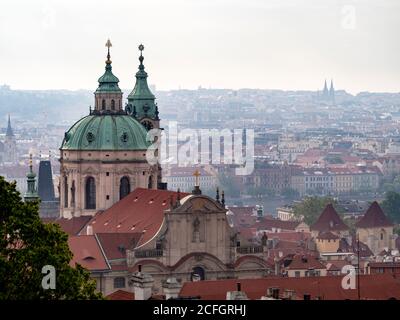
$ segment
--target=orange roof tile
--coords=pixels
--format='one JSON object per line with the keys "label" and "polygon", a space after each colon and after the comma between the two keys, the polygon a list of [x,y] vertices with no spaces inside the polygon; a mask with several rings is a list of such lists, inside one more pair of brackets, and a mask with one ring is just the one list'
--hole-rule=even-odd
{"label": "orange roof tile", "polygon": [[375,200],[367,210],[363,217],[356,223],[356,227],[361,228],[369,228],[384,227],[393,226],[393,225],[385,215],[383,211],[379,205]]}
{"label": "orange roof tile", "polygon": [[310,229],[322,232],[331,231],[339,231],[348,230],[349,228],[342,220],[334,208],[332,204],[328,204],[317,220],[313,225],[311,225]]}
{"label": "orange roof tile", "polygon": [[111,269],[102,251],[99,243],[94,235],[83,235],[81,236],[70,236],[68,239],[68,244],[70,249],[73,254],[73,258],[69,264],[74,267],[76,263],[91,271],[107,271]]}
{"label": "orange roof tile", "polygon": [[[138,188],[108,209],[95,215],[88,224],[92,226],[94,233],[141,233],[142,235],[137,246],[145,244],[155,236],[161,227],[164,217],[164,211],[170,208],[170,197],[175,202],[177,198],[177,192],[165,190],[157,190]],[[185,197],[188,193],[181,193],[181,198]]]}
{"label": "orange roof tile", "polygon": [[134,293],[122,290],[118,290],[106,296],[107,299],[110,300],[135,300],[135,296]]}
{"label": "orange roof tile", "polygon": [[[241,290],[245,292],[250,299],[259,299],[267,294],[267,289],[271,287],[278,287],[281,295],[285,289],[295,291],[297,299],[303,299],[304,294],[310,294],[312,299],[319,297],[326,300],[343,300],[347,299],[354,300],[358,299],[356,289],[343,289],[341,284],[343,276],[321,276],[323,277],[280,278],[276,277],[253,279],[235,279],[204,281],[190,282],[185,282],[180,292],[180,297],[195,296],[199,296],[203,300],[226,300],[226,291],[237,291],[237,282],[241,282]],[[360,275],[361,290],[360,291],[362,299],[368,299],[385,300],[391,298],[400,299],[400,280],[389,275],[384,274],[382,275]]]}

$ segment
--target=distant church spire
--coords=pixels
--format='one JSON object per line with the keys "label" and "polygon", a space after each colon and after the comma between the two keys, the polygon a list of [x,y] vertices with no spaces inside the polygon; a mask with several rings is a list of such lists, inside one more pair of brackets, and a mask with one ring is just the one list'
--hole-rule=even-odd
{"label": "distant church spire", "polygon": [[323,96],[326,97],[328,96],[328,91],[327,82],[325,78],[323,93]]}
{"label": "distant church spire", "polygon": [[330,98],[333,104],[335,101],[335,92],[332,78],[331,81],[329,93]]}
{"label": "distant church spire", "polygon": [[36,183],[36,175],[33,171],[33,167],[32,154],[30,154],[29,165],[29,171],[26,176],[27,176],[27,190],[25,194],[24,193],[24,198],[25,202],[39,200],[39,197],[37,192]]}
{"label": "distant church spire", "polygon": [[7,137],[11,137],[14,136],[13,131],[11,125],[10,114],[8,114],[8,124],[6,134]]}

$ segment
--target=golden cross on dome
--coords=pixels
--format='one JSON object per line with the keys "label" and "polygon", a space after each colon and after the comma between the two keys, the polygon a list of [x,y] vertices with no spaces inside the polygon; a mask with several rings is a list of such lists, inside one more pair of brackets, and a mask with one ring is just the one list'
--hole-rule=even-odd
{"label": "golden cross on dome", "polygon": [[197,168],[193,174],[194,177],[195,175],[195,186],[199,186],[199,176],[201,175],[198,169]]}
{"label": "golden cross on dome", "polygon": [[112,43],[111,43],[110,39],[108,39],[105,45],[108,49],[107,60],[108,61],[110,61],[110,47],[112,47]]}
{"label": "golden cross on dome", "polygon": [[32,158],[32,153],[30,153],[29,164],[29,166],[32,172],[33,161]]}

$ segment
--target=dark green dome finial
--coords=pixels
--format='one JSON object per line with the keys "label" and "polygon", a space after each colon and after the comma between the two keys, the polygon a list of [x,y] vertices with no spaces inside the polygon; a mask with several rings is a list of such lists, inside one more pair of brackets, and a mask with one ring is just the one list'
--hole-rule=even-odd
{"label": "dark green dome finial", "polygon": [[110,39],[108,39],[105,45],[108,49],[107,50],[107,60],[104,62],[106,63],[105,72],[98,80],[99,84],[99,86],[96,91],[97,92],[121,92],[121,91],[118,85],[119,81],[119,80],[112,72],[112,65],[111,67],[112,62],[110,58],[110,47],[112,47],[112,43],[111,43]]}

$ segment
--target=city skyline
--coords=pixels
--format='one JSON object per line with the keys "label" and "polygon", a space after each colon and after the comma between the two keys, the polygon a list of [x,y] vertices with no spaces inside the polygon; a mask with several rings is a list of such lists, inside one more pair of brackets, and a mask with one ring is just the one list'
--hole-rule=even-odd
{"label": "city skyline", "polygon": [[[233,89],[246,88],[321,91],[324,80],[333,79],[337,90],[343,89],[353,94],[364,91],[379,92],[399,92],[400,66],[396,54],[400,49],[395,33],[400,24],[396,10],[400,4],[390,0],[374,3],[370,1],[328,1],[323,4],[313,1],[288,1],[284,2],[238,1],[229,4],[225,1],[202,2],[190,1],[175,1],[167,5],[159,1],[141,3],[118,1],[111,6],[97,7],[90,1],[82,2],[78,13],[69,2],[60,2],[56,5],[46,0],[34,4],[26,1],[6,2],[0,16],[0,40],[1,57],[4,62],[0,83],[7,83],[14,89],[48,90],[53,89],[91,89],[96,86],[92,75],[101,75],[101,67],[106,55],[105,41],[110,38],[113,44],[112,53],[113,67],[122,88],[129,88],[134,82],[134,74],[137,68],[137,46],[142,42],[146,47],[144,51],[146,70],[159,70],[148,79],[158,90],[209,88],[222,88]],[[22,12],[18,9],[21,2],[27,10]]]}

